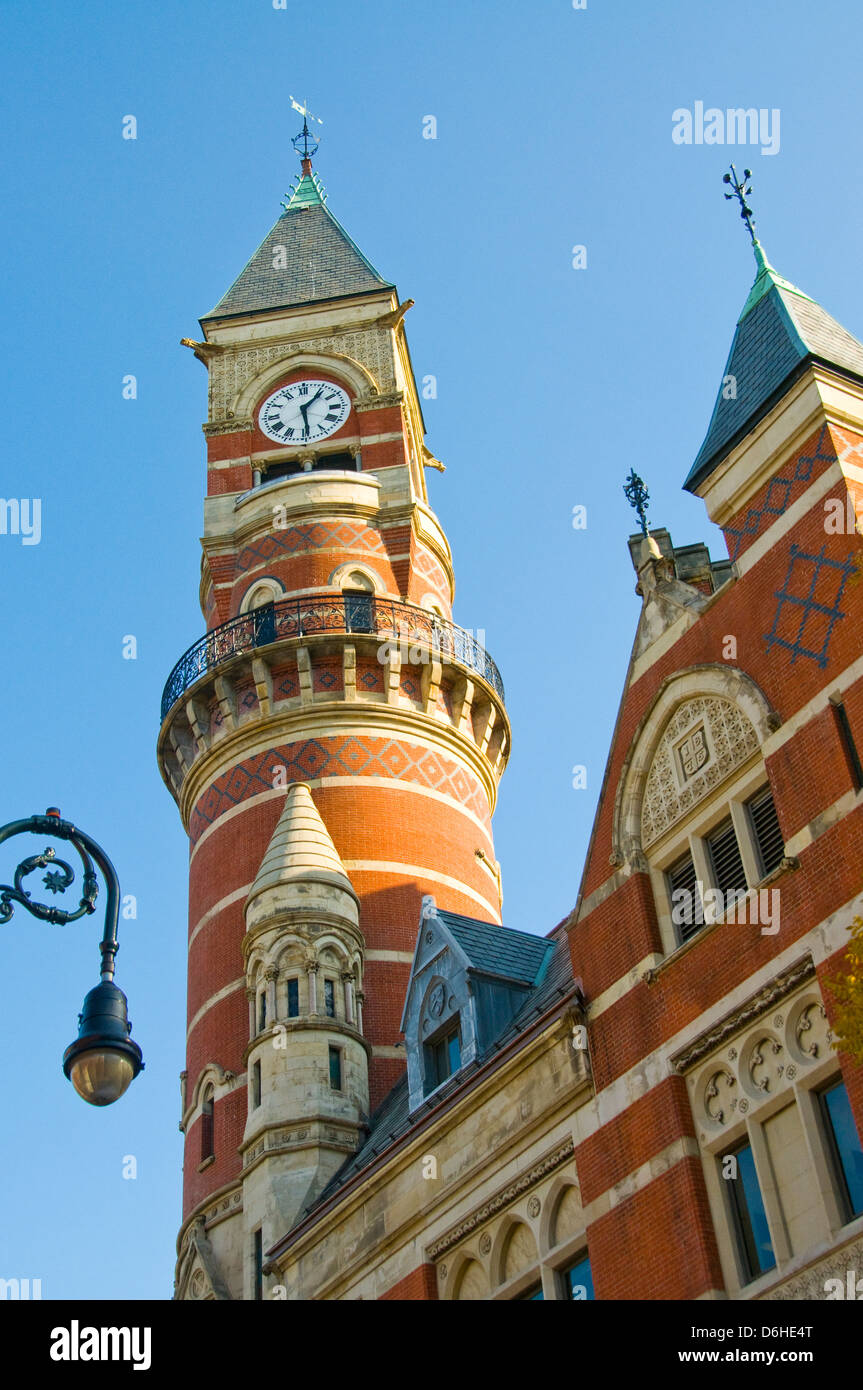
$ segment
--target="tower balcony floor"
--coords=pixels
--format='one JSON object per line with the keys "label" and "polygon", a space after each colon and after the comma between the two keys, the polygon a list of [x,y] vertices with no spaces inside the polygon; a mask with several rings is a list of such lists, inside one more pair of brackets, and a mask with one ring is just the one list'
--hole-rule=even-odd
{"label": "tower balcony floor", "polygon": [[473,634],[427,610],[402,601],[370,595],[339,593],[281,600],[235,617],[209,631],[186,651],[172,670],[164,688],[161,706],[161,721],[188,690],[207,674],[236,657],[290,639],[316,637],[329,634],[376,637],[380,644],[420,649],[432,659],[453,663],[481,676],[503,703],[504,689],[498,667]]}

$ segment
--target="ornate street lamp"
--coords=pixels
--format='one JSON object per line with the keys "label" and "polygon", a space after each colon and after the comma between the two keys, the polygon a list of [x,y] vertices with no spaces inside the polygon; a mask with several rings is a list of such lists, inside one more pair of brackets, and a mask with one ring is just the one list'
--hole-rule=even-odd
{"label": "ornate street lamp", "polygon": [[72,911],[31,901],[31,896],[22,885],[26,876],[40,868],[50,867],[42,880],[50,893],[66,892],[76,877],[70,865],[56,857],[53,847],[22,861],[16,869],[13,886],[0,884],[0,925],[10,920],[17,902],[38,919],[62,925],[95,912],[99,887],[93,860],[102,872],[107,888],[104,937],[101,943],[101,982],[87,994],[79,1020],[78,1038],[65,1050],[62,1069],[81,1097],[90,1104],[104,1107],[118,1099],[144,1066],[141,1050],[131,1037],[126,996],[113,982],[115,957],[118,950],[119,882],[111,861],[95,841],[71,823],[61,819],[59,809],[49,807],[44,816],[36,815],[0,827],[0,843],[20,833],[44,834],[72,843],[82,863],[82,893],[78,908]]}

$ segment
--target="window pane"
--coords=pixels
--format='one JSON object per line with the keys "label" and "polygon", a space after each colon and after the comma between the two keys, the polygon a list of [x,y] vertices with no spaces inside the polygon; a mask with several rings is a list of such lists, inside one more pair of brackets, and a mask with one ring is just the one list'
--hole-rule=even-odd
{"label": "window pane", "polygon": [[299,1013],[298,986],[298,978],[292,978],[288,980],[288,1017],[296,1017]]}
{"label": "window pane", "polygon": [[747,881],[731,818],[729,817],[706,839],[714,874],[715,886],[725,893],[747,891]]}
{"label": "window pane", "polygon": [[259,1031],[263,1031],[266,1026],[267,1011],[266,1002],[266,993],[262,993],[259,997]]}
{"label": "window pane", "polygon": [[259,1228],[253,1235],[254,1286],[254,1297],[257,1302],[263,1299],[263,1242],[262,1229]]}
{"label": "window pane", "polygon": [[525,1293],[518,1296],[519,1301],[543,1301],[544,1297],[541,1284]]}
{"label": "window pane", "polygon": [[325,1011],[327,1016],[331,1017],[335,1017],[335,1003],[334,982],[328,978],[324,983],[325,999]]}
{"label": "window pane", "polygon": [[768,786],[748,803],[750,819],[758,846],[762,869],[765,875],[770,873],[779,866],[784,856],[784,843],[771,791]]}
{"label": "window pane", "polygon": [[452,1074],[458,1070],[460,1066],[460,1047],[458,1033],[453,1033],[447,1040],[447,1045],[448,1075]]}
{"label": "window pane", "polygon": [[338,1090],[342,1090],[341,1054],[339,1048],[329,1047],[329,1071],[330,1085],[331,1089]]}
{"label": "window pane", "polygon": [[863,1152],[855,1124],[845,1084],[841,1082],[822,1094],[823,1101],[843,1178],[845,1183],[851,1214],[855,1216],[863,1212]]}
{"label": "window pane", "polygon": [[594,1300],[595,1296],[589,1257],[586,1256],[576,1264],[566,1271],[564,1277],[566,1282],[567,1294],[568,1299],[573,1301]]}
{"label": "window pane", "polygon": [[751,1146],[745,1145],[734,1154],[737,1161],[737,1175],[730,1182],[740,1248],[749,1281],[775,1266],[775,1259],[762,1197],[758,1182]]}
{"label": "window pane", "polygon": [[687,853],[667,870],[666,876],[668,884],[672,911],[672,920],[678,931],[681,942],[686,941],[704,925],[703,912],[696,876],[696,871],[691,854]]}

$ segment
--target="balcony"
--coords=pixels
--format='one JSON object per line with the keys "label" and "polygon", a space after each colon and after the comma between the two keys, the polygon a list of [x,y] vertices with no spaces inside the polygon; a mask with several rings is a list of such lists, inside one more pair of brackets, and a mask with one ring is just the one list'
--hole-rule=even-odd
{"label": "balcony", "polygon": [[281,641],[330,634],[360,635],[375,638],[382,643],[406,644],[428,652],[431,659],[451,661],[479,675],[504,702],[504,686],[496,664],[472,634],[426,610],[404,602],[357,593],[280,600],[239,616],[211,630],[184,653],[173,669],[164,688],[160,713],[163,721],[174,705],[198,680],[232,658]]}

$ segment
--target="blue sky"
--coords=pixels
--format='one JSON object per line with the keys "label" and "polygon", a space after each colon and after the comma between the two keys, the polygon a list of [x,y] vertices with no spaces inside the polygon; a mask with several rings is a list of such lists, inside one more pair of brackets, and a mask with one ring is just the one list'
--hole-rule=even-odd
{"label": "blue sky", "polygon": [[[294,173],[292,92],[325,119],[317,167],[335,213],[376,267],[417,303],[406,322],[416,374],[438,377],[438,400],[425,402],[429,446],[448,468],[428,475],[432,504],[447,530],[457,563],[456,621],[484,632],[505,680],[515,742],[495,821],[508,925],[545,933],[573,906],[638,610],[626,540],[634,525],[621,486],[634,465],[651,487],[651,521],[683,544],[705,539],[721,557],[722,539],[681,485],[703,437],[754,264],[742,223],[721,195],[728,158],[752,168],[758,230],[774,266],[862,335],[859,69],[863,16],[844,0],[753,6],[743,0],[620,0],[442,3],[437,5],[253,0],[15,5],[1,6],[6,289],[2,350],[6,430],[1,496],[42,501],[40,543],[0,534],[4,619],[5,732],[0,822],[58,806],[107,848],[138,917],[122,923],[118,975],[148,1067],[117,1106],[95,1111],[77,1099],[58,1066],[85,993],[97,980],[100,917],[64,929],[38,924],[19,909],[0,935],[6,1088],[0,1155],[6,1200],[0,1239],[0,1277],[41,1278],[44,1298],[170,1297],[180,1202],[179,1085],[185,1025],[186,837],[154,762],[161,687],[176,658],[204,631],[197,598],[204,481],[205,370],[178,342],[218,300],[271,226]],[[696,105],[780,110],[779,152],[672,141],[672,112]],[[19,839],[1,850],[0,882],[39,844]],[[587,790],[572,790],[573,765],[587,766]],[[573,531],[572,508],[587,506],[588,529]],[[123,116],[136,116],[138,139],[122,140]],[[124,375],[137,376],[137,400],[122,399]],[[587,247],[587,267],[573,270],[573,246]],[[138,659],[123,660],[125,636],[136,636]],[[122,1178],[125,1156],[137,1158],[137,1179]],[[421,137],[427,115],[437,118],[437,139]]]}

